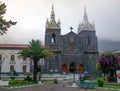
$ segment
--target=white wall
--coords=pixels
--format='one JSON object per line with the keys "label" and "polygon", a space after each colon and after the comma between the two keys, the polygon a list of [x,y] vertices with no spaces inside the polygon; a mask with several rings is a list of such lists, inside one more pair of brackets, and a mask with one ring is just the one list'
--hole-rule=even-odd
{"label": "white wall", "polygon": [[[25,66],[26,64],[27,68],[26,72],[30,72],[30,62],[28,58],[26,61],[22,61],[24,60],[21,58],[22,59],[18,58],[18,54],[17,53],[21,50],[13,49],[0,49],[0,55],[2,55],[2,59],[1,62],[2,60],[2,65],[1,72],[10,72],[10,65],[14,65],[14,68],[16,72],[23,72],[23,69],[22,68],[24,64]],[[12,54],[13,56],[14,54],[15,58],[14,63],[12,64],[10,59]]]}

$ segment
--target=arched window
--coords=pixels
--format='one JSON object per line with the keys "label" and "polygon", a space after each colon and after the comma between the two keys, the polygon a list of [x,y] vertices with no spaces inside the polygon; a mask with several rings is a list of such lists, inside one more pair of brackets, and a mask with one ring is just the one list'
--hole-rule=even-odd
{"label": "arched window", "polygon": [[88,44],[91,44],[91,36],[89,35],[87,36],[88,42]]}
{"label": "arched window", "polygon": [[75,62],[71,62],[70,66],[69,67],[69,72],[74,73],[76,72],[76,66]]}
{"label": "arched window", "polygon": [[11,60],[14,61],[15,59],[14,55],[11,55]]}
{"label": "arched window", "polygon": [[56,39],[55,41],[56,37],[54,33],[52,34],[51,43],[55,43]]}
{"label": "arched window", "polygon": [[0,55],[0,60],[2,60],[2,55]]}

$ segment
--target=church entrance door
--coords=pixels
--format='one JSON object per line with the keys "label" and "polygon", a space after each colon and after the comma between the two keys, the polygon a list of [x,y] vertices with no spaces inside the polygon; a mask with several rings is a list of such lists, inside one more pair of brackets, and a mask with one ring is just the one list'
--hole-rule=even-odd
{"label": "church entrance door", "polygon": [[64,64],[62,66],[62,72],[67,72],[68,71],[67,66],[68,65]]}
{"label": "church entrance door", "polygon": [[75,73],[76,71],[76,67],[75,62],[72,62],[69,67],[69,72],[71,73]]}
{"label": "church entrance door", "polygon": [[85,69],[84,70],[84,66],[85,65],[81,64],[79,66],[79,72],[82,73],[83,73]]}

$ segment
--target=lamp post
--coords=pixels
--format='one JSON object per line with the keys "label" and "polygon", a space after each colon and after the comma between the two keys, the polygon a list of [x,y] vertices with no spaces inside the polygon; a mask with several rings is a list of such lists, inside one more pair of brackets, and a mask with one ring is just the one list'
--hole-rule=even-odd
{"label": "lamp post", "polygon": [[38,62],[37,73],[38,71],[38,80],[41,81],[41,69],[40,62]]}
{"label": "lamp post", "polygon": [[38,79],[40,82],[39,83],[41,84],[41,76],[42,78],[41,66],[44,65],[44,59],[40,59],[38,63]]}
{"label": "lamp post", "polygon": [[76,69],[73,69],[73,83],[75,83],[75,77]]}
{"label": "lamp post", "polygon": [[2,60],[0,60],[0,81],[1,79],[1,74],[2,64]]}

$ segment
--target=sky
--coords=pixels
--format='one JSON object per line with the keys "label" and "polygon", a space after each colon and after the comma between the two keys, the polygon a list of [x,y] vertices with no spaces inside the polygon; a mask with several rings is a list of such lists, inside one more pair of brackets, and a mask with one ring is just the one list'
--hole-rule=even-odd
{"label": "sky", "polygon": [[6,44],[4,43],[11,44],[26,44],[32,39],[38,39],[44,42],[45,28],[46,20],[47,18],[50,19],[50,15],[52,6],[53,3],[54,7],[56,21],[58,21],[58,19],[60,19],[61,25],[61,34],[63,35],[71,31],[70,30],[69,28],[72,26],[73,28],[73,32],[77,33],[78,30],[77,29],[80,22],[82,22],[83,19],[84,7],[86,7],[87,14],[88,16],[89,22],[93,23],[94,22],[95,23],[96,33],[97,36],[99,40],[110,40],[119,41],[120,33],[120,0],[1,0],[1,2],[5,2],[5,3],[7,6],[6,10],[7,10],[4,18],[7,20],[10,20],[17,21],[17,23],[16,25],[11,27],[7,32],[8,33],[0,37],[0,43]]}

